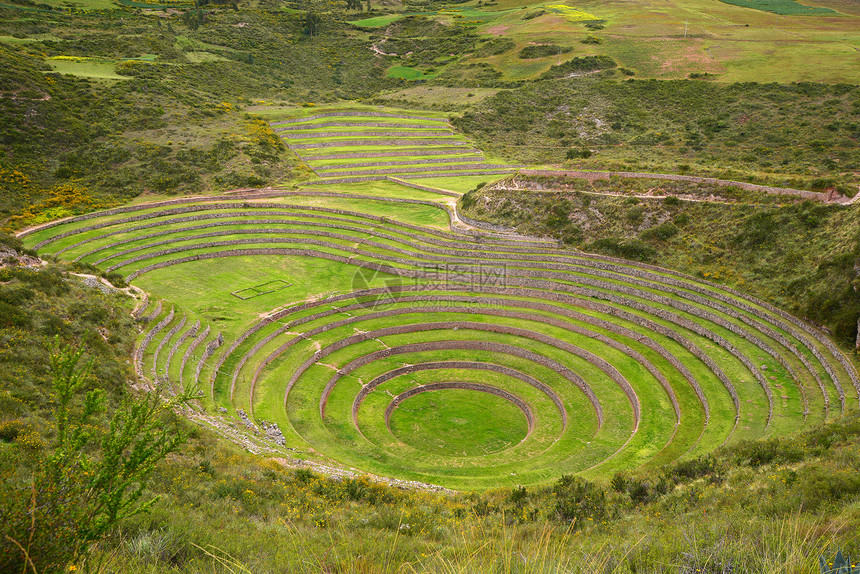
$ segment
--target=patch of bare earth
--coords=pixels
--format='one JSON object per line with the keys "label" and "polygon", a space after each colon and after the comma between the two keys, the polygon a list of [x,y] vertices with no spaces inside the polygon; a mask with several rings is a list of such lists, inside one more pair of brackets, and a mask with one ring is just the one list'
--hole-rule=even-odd
{"label": "patch of bare earth", "polygon": [[502,35],[506,30],[510,29],[510,25],[504,25],[500,24],[486,29],[486,32],[493,35],[498,36]]}

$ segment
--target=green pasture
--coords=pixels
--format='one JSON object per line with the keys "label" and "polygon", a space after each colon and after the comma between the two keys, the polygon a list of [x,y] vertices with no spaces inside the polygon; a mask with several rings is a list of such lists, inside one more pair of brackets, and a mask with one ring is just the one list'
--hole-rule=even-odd
{"label": "green pasture", "polygon": [[[364,182],[313,186],[315,189],[336,191],[340,193],[353,193],[359,195],[376,195],[384,197],[411,199],[419,199],[425,201],[441,202],[449,199],[438,194],[415,189],[388,181],[369,181]],[[447,215],[444,221],[438,221],[435,226],[440,228],[447,227]]]}
{"label": "green pasture", "polygon": [[[273,128],[306,126],[312,128],[321,123],[338,122],[353,123],[364,122],[389,123],[391,127],[400,127],[405,126],[409,127],[430,126],[437,127],[444,130],[446,123],[435,121],[427,121],[434,118],[428,117],[426,120],[419,117],[413,118],[401,118],[370,116],[323,116],[325,117],[310,118],[291,124],[277,124],[277,121],[282,121],[288,118],[273,120],[276,124]],[[266,113],[256,112],[265,117],[269,117]],[[344,126],[341,126],[337,128],[339,130]]]}
{"label": "green pasture", "polygon": [[389,100],[393,102],[408,102],[425,106],[442,106],[454,104],[460,106],[477,103],[495,94],[502,90],[495,88],[474,88],[443,86],[435,86],[419,85],[405,88],[396,91],[383,93],[377,96],[377,100]]}
{"label": "green pasture", "polygon": [[527,423],[522,411],[510,402],[494,395],[472,391],[450,389],[423,393],[407,399],[395,409],[391,418],[391,432],[397,437],[418,449],[454,456],[471,456],[487,454],[509,448],[523,440],[527,433]]}
{"label": "green pasture", "polygon": [[80,10],[93,11],[97,10],[101,11],[110,10],[115,10],[119,7],[118,3],[111,0],[44,0],[43,3],[56,8],[72,8]]}
{"label": "green pasture", "polygon": [[366,28],[378,28],[387,26],[403,17],[401,14],[390,14],[389,15],[379,16],[350,21],[350,23],[356,26]]}
{"label": "green pasture", "polygon": [[[717,4],[703,0],[672,2],[659,6],[638,0],[632,4],[584,4],[575,8],[601,20],[600,29],[589,30],[583,21],[572,21],[547,5],[531,5],[528,10],[512,10],[478,27],[479,32],[513,41],[516,47],[501,54],[481,59],[510,79],[534,79],[559,58],[553,57],[532,61],[519,60],[516,55],[520,48],[536,42],[552,42],[574,46],[574,52],[561,56],[561,60],[589,54],[605,54],[615,59],[621,66],[634,71],[637,77],[685,78],[692,73],[712,73],[720,81],[761,81],[762,70],[767,70],[767,80],[780,82],[807,81],[856,82],[857,76],[851,46],[857,46],[857,15],[848,5],[809,6],[790,0],[722,2]],[[521,6],[522,2],[502,2],[493,10]],[[598,38],[601,44],[581,44],[587,35]],[[534,18],[524,18],[527,14],[543,10],[544,14]],[[813,62],[828,62],[825,67]]]}
{"label": "green pasture", "polygon": [[53,71],[58,73],[103,80],[129,80],[130,76],[123,76],[116,73],[116,62],[111,60],[105,60],[83,59],[79,60],[51,58],[47,60]]}
{"label": "green pasture", "polygon": [[719,0],[725,3],[737,6],[770,12],[781,15],[836,15],[836,12],[827,8],[815,6],[810,7],[793,0]]}
{"label": "green pasture", "polygon": [[[181,307],[188,309],[228,335],[234,336],[246,325],[260,314],[270,310],[323,294],[349,291],[352,287],[353,271],[350,267],[305,257],[255,256],[230,258],[229,266],[214,264],[208,261],[186,263],[179,267],[168,267],[144,274],[135,283],[145,290],[153,292],[175,292],[174,302]],[[289,288],[243,301],[232,296],[230,292],[276,280],[283,280],[293,284]]]}

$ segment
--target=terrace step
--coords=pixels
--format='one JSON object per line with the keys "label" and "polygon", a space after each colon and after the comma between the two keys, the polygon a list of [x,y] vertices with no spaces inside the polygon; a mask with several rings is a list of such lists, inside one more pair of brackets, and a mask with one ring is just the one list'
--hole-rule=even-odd
{"label": "terrace step", "polygon": [[[158,373],[158,362],[160,354],[163,349],[178,332],[183,329],[187,321],[187,315],[183,314],[181,318],[174,327],[173,326],[161,340],[154,353],[152,362],[151,373],[154,381],[158,383],[160,379]],[[165,378],[167,374],[165,370]]]}
{"label": "terrace step", "polygon": [[450,130],[431,130],[419,129],[409,130],[398,128],[397,130],[381,131],[383,130],[371,131],[350,131],[334,132],[330,131],[287,134],[283,133],[279,134],[282,139],[290,141],[297,140],[305,140],[335,138],[340,137],[360,138],[383,137],[451,137],[455,134]]}
{"label": "terrace step", "polygon": [[434,187],[422,185],[402,179],[394,177],[388,177],[387,180],[412,188],[433,193],[459,198],[462,194],[452,191]]}
{"label": "terrace step", "polygon": [[[185,330],[177,339],[169,350],[166,362],[165,370],[169,375],[173,359],[182,345],[190,338],[195,336],[199,331],[201,324],[199,317],[191,328]],[[177,382],[181,384],[181,378]]]}
{"label": "terrace step", "polygon": [[407,146],[434,146],[438,145],[447,146],[465,146],[469,144],[464,140],[440,138],[436,139],[422,139],[418,138],[410,139],[399,139],[377,138],[357,139],[311,143],[287,143],[291,149],[312,149],[334,147],[348,147],[371,146],[383,147],[394,146],[402,147]]}
{"label": "terrace step", "polygon": [[477,164],[463,164],[420,167],[422,166],[381,169],[355,170],[347,170],[327,172],[324,177],[348,177],[364,175],[382,175],[408,173],[412,173],[443,172],[452,174],[456,174],[462,171],[472,171],[484,169],[501,170],[508,173],[515,171],[524,166],[516,165],[498,165],[483,163]]}
{"label": "terrace step", "polygon": [[[294,125],[283,127],[274,128],[273,131],[277,132],[301,130],[334,127],[395,127],[408,128],[413,126],[420,127],[431,127],[435,129],[439,129],[438,125],[433,125],[432,123],[420,124],[407,124],[388,122],[327,122],[315,123],[306,125],[302,124]],[[270,125],[279,125],[275,123]]]}
{"label": "terrace step", "polygon": [[275,121],[270,123],[270,125],[285,125],[309,122],[316,119],[331,117],[383,117],[400,119],[421,120],[431,122],[447,123],[447,119],[434,118],[425,116],[367,111],[335,111],[321,113],[301,118]]}
{"label": "terrace step", "polygon": [[413,150],[405,149],[395,149],[380,151],[374,151],[347,153],[328,154],[316,155],[307,155],[301,157],[305,161],[321,161],[339,159],[347,159],[389,157],[410,156],[419,157],[441,155],[465,155],[469,154],[482,155],[480,150],[473,148],[461,148],[447,149],[443,148],[433,149],[417,149]]}
{"label": "terrace step", "polygon": [[481,164],[486,164],[486,161],[475,162],[475,158],[467,157],[455,157],[435,158],[385,161],[369,162],[361,162],[347,163],[335,165],[325,165],[311,168],[316,172],[368,167],[377,167],[396,166],[400,165],[409,166],[419,164],[459,164],[468,161],[472,161],[474,165]]}

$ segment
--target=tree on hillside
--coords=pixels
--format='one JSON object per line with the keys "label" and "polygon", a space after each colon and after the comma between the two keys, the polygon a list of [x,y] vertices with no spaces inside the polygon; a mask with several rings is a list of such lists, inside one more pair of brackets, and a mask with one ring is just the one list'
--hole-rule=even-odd
{"label": "tree on hillside", "polygon": [[[29,447],[19,452],[7,447],[0,461],[0,522],[3,526],[0,542],[0,572],[70,572],[85,564],[93,546],[106,536],[107,532],[124,519],[146,512],[156,500],[147,494],[147,485],[158,463],[177,450],[185,440],[185,434],[173,418],[173,409],[188,403],[194,397],[185,393],[166,401],[158,393],[145,393],[140,396],[127,396],[110,416],[105,416],[106,393],[99,389],[87,390],[93,359],[81,364],[83,351],[56,345],[49,365],[53,380],[54,415],[52,427],[44,434],[50,441],[34,433]],[[29,479],[19,469],[34,467]]]}
{"label": "tree on hillside", "polygon": [[359,12],[362,8],[362,4],[361,0],[346,0],[347,8],[349,10],[359,10]]}
{"label": "tree on hillside", "polygon": [[309,36],[316,36],[319,32],[321,27],[322,19],[315,11],[308,10],[303,18],[303,32]]}
{"label": "tree on hillside", "polygon": [[182,16],[182,20],[190,29],[195,30],[206,21],[205,14],[201,8],[197,7],[196,9],[190,9],[184,12]]}

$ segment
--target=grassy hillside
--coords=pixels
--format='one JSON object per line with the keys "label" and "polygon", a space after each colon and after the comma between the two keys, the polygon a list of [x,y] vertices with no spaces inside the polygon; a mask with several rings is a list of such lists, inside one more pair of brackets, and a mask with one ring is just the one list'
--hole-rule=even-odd
{"label": "grassy hillside", "polygon": [[721,177],[811,189],[837,186],[844,194],[854,195],[857,190],[858,125],[855,120],[860,109],[860,94],[856,86],[809,84],[780,85],[738,84],[727,85],[702,81],[658,82],[654,81],[581,79],[576,82],[554,80],[534,83],[519,90],[497,93],[453,122],[467,134],[476,138],[484,147],[516,160],[533,163],[566,163],[578,167],[673,173],[706,173]]}

